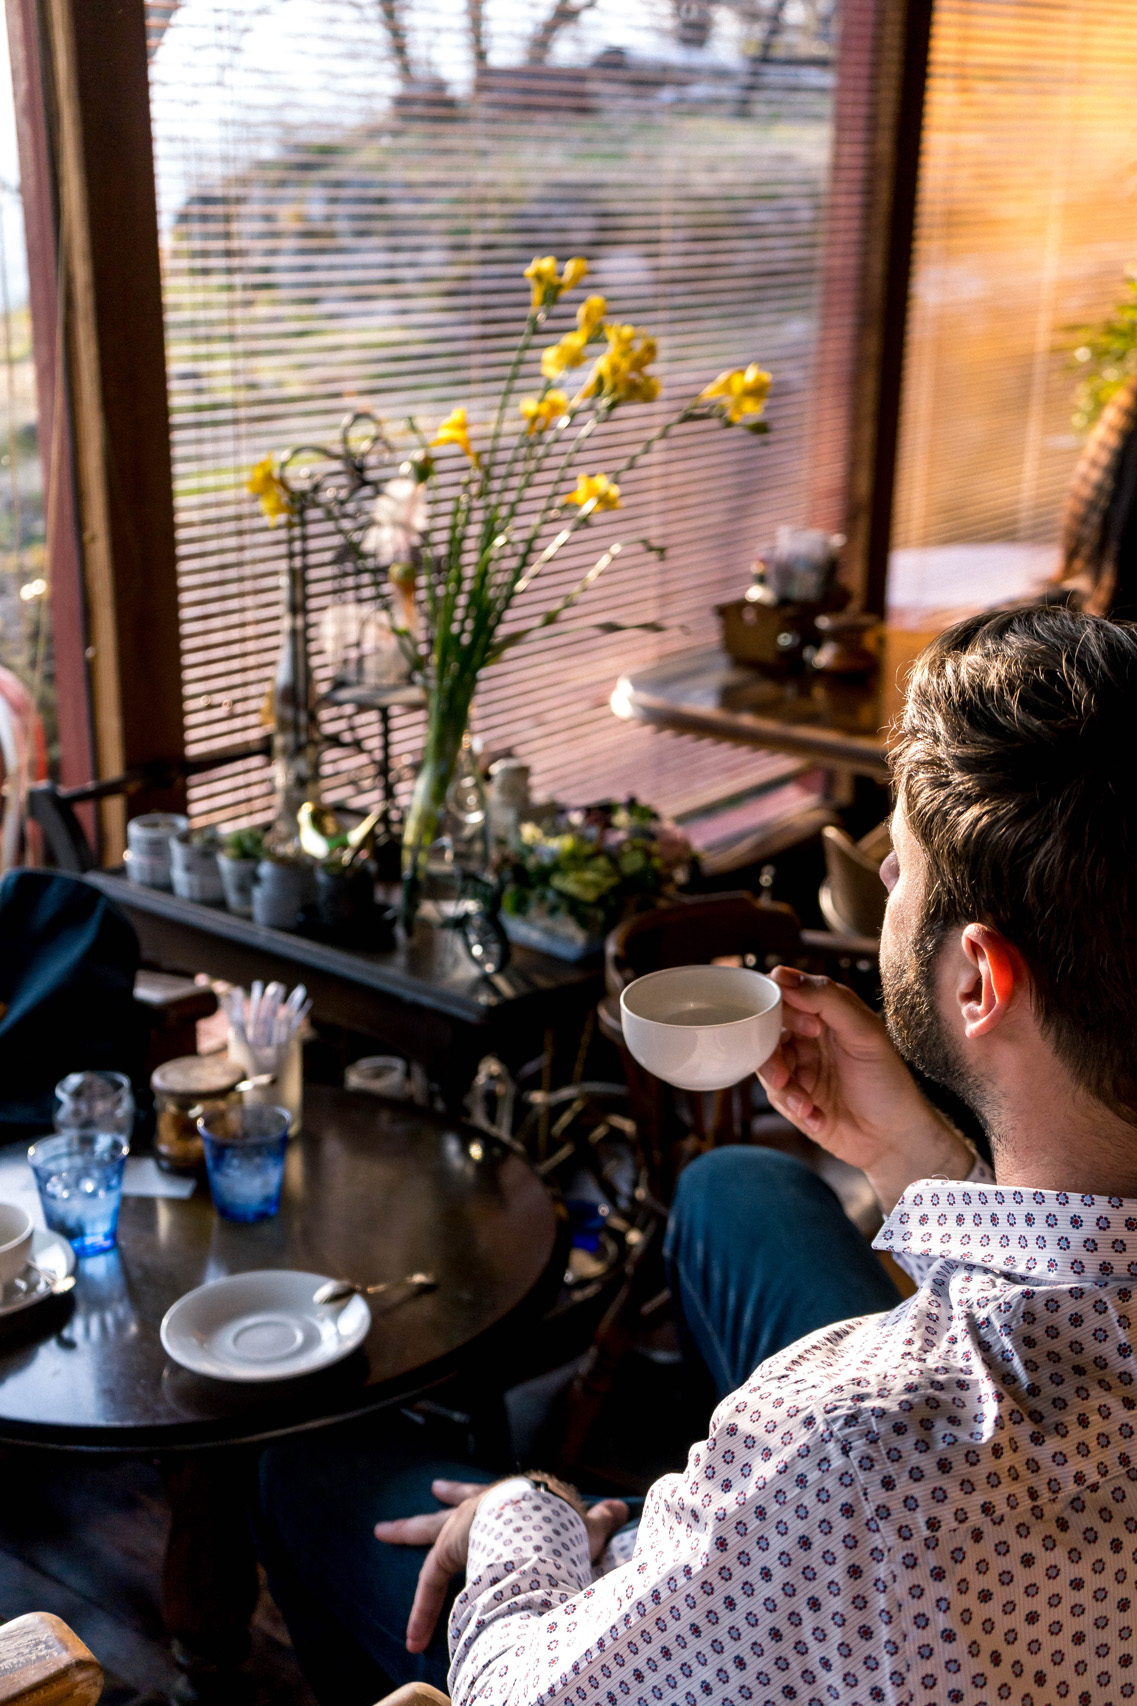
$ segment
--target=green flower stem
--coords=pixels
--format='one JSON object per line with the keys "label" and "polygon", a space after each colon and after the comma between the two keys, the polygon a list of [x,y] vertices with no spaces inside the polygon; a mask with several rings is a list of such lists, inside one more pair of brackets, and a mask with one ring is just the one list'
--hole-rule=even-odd
{"label": "green flower stem", "polygon": [[[526,569],[539,535],[559,505],[558,491],[582,445],[599,423],[599,417],[593,415],[575,435],[560,463],[551,484],[549,493],[535,522],[526,537],[508,576],[504,577],[496,602],[495,625],[503,619],[524,580]],[[534,469],[534,477],[538,474],[556,445],[550,443],[539,458]],[[511,523],[524,495],[523,487],[518,493],[506,524]],[[574,533],[586,517],[578,515],[569,526],[568,535]]]}
{"label": "green flower stem", "polygon": [[[575,518],[541,554],[528,574],[524,573],[529,555],[548,514],[548,504],[526,541],[514,578],[508,589],[508,595],[502,603],[495,627],[503,620],[515,595],[529,587],[547,564],[591,517],[596,507],[596,499],[582,506]],[[698,415],[697,399],[665,424],[615,470],[612,480],[614,485],[678,426]],[[523,632],[530,633],[547,623],[539,622]],[[590,584],[595,577],[591,572],[584,584]],[[498,656],[508,647],[498,647]],[[563,474],[563,466],[558,476],[558,483]]]}
{"label": "green flower stem", "polygon": [[[542,435],[534,434],[527,425],[523,425],[514,443],[499,486],[499,500],[506,489],[518,456],[527,447],[541,448],[535,443],[539,437],[545,440],[556,437],[559,430],[555,427],[547,429]],[[530,465],[523,476],[523,491],[532,475],[539,471],[543,458],[530,459]],[[551,380],[545,380],[538,395],[539,402],[544,400],[556,382]],[[575,410],[570,402],[564,412],[570,423],[580,411],[578,406]],[[514,502],[512,513],[517,509]]]}
{"label": "green flower stem", "polygon": [[531,311],[516,349],[499,403],[483,477],[483,490],[488,499],[494,461],[507,408],[521,371],[522,365],[538,329],[545,317],[543,308]]}

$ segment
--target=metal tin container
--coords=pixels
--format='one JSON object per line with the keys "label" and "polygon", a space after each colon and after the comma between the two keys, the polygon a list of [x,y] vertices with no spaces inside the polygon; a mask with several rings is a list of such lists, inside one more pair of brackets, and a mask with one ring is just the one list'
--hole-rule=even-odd
{"label": "metal tin container", "polygon": [[194,1173],[204,1166],[204,1148],[195,1122],[201,1117],[242,1101],[235,1088],[244,1076],[242,1066],[225,1055],[193,1055],[167,1061],[155,1070],[150,1080],[156,1106],[155,1154],[159,1166],[172,1173]]}

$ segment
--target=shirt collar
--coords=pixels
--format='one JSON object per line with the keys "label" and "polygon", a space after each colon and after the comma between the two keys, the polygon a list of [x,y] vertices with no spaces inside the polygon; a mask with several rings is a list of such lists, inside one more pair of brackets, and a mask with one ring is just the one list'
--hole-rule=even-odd
{"label": "shirt collar", "polygon": [[874,1241],[874,1247],[896,1254],[950,1260],[1025,1277],[1057,1282],[1137,1278],[1137,1200],[1064,1192],[1006,1188],[925,1179],[914,1183],[903,1194]]}

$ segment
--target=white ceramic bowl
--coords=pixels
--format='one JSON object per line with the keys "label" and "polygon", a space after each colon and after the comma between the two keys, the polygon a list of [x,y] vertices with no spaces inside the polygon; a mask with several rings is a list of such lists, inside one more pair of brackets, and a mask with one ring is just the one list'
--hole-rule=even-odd
{"label": "white ceramic bowl", "polygon": [[697,1091],[719,1090],[740,1082],[763,1064],[777,1045],[781,1031],[781,992],[774,980],[750,969],[707,965],[670,968],[640,977],[623,990],[620,1004],[624,1038],[634,1059],[649,1072],[675,1087]]}
{"label": "white ceramic bowl", "polygon": [[27,1211],[18,1204],[0,1203],[0,1288],[8,1284],[20,1274],[26,1266],[31,1254],[33,1234],[33,1223]]}

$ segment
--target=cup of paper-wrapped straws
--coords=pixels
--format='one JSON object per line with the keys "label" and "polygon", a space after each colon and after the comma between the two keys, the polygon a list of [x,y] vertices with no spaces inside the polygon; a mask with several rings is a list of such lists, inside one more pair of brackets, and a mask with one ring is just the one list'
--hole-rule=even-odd
{"label": "cup of paper-wrapped straws", "polygon": [[243,1093],[244,1101],[283,1107],[290,1113],[289,1135],[295,1135],[300,1126],[303,1095],[302,1058],[302,1031],[311,1006],[304,984],[296,986],[289,995],[283,983],[270,982],[267,986],[257,979],[248,993],[242,988],[231,989],[222,998],[229,1022],[228,1052],[231,1059],[242,1067],[247,1079],[254,1081]]}

